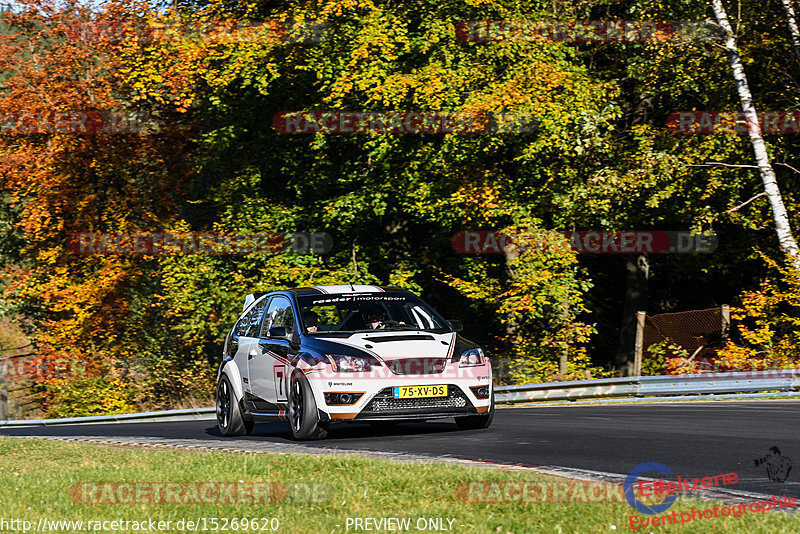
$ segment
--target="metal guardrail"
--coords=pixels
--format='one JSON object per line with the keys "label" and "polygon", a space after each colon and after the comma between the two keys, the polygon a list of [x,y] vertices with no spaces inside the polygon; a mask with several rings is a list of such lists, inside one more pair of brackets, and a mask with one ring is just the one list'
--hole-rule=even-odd
{"label": "metal guardrail", "polygon": [[502,403],[565,400],[588,400],[630,396],[637,397],[652,397],[746,393],[770,391],[791,392],[800,390],[800,369],[722,373],[710,373],[691,375],[675,375],[632,377],[507,386],[495,387],[495,402]]}
{"label": "metal guardrail", "polygon": [[209,420],[216,419],[215,408],[211,407],[172,410],[114,415],[90,416],[68,418],[19,420],[0,421],[0,427],[42,426],[61,425],[118,423],[141,422],[183,421],[198,420]]}
{"label": "metal guardrail", "polygon": [[[558,382],[495,387],[495,402],[500,403],[576,400],[605,400],[626,397],[634,397],[629,400],[645,400],[649,397],[661,399],[691,395],[705,398],[716,395],[722,398],[735,398],[735,394],[744,394],[771,391],[782,392],[781,397],[788,392],[800,392],[800,369],[785,370],[702,374],[690,375],[674,375],[616,378]],[[215,420],[215,407],[198,408],[127,414],[50,419],[0,421],[0,427],[42,426],[57,425],[171,421]],[[755,398],[764,395],[750,395]]]}

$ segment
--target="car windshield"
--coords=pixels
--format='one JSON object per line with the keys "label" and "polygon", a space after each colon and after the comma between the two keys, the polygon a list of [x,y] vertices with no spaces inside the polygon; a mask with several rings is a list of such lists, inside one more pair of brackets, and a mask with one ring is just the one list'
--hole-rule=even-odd
{"label": "car windshield", "polygon": [[446,332],[452,330],[445,320],[423,301],[409,293],[379,293],[333,294],[299,296],[298,301],[304,327],[309,334],[329,332],[344,332],[348,333],[381,330],[422,330]]}

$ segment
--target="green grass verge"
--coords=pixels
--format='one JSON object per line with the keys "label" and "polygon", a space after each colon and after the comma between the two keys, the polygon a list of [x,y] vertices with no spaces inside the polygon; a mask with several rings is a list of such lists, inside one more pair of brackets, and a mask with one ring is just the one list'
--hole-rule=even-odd
{"label": "green grass verge", "polygon": [[[228,523],[228,530],[213,529],[209,518],[218,518],[219,527],[234,518],[278,518],[279,532],[294,533],[340,532],[384,532],[388,530],[348,530],[347,518],[411,518],[409,532],[417,532],[418,518],[444,518],[453,520],[450,532],[507,533],[560,532],[656,532],[771,533],[800,531],[800,519],[782,512],[748,513],[742,517],[705,519],[686,524],[631,530],[628,521],[634,511],[627,503],[466,503],[456,494],[460,484],[476,481],[564,481],[527,472],[469,467],[441,462],[408,463],[340,455],[243,454],[228,452],[190,452],[179,450],[154,450],[46,440],[0,437],[0,518],[31,521],[34,529],[42,516],[50,520],[97,521],[128,520],[173,521],[167,532],[195,531],[175,528],[178,521],[206,518],[206,532],[271,532],[260,524],[258,530]],[[288,493],[280,493],[283,502],[255,504],[84,504],[74,502],[69,489],[77,484],[116,482],[189,482],[265,482],[282,484]],[[686,512],[693,507],[707,509],[718,503],[680,499],[669,511]],[[47,532],[104,532],[99,529],[88,530],[50,528]],[[73,490],[75,499],[102,497]],[[306,491],[316,484],[317,498],[310,498]],[[6,524],[0,531],[15,532]],[[119,527],[105,532],[125,532]],[[457,453],[458,441],[453,441],[453,450]]]}

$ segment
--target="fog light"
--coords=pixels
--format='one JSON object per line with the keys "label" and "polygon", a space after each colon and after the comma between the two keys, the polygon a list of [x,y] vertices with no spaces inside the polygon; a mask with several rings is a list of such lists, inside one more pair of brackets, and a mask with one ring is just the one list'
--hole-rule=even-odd
{"label": "fog light", "polygon": [[470,388],[471,390],[477,399],[485,399],[489,397],[490,391],[489,386],[474,386]]}
{"label": "fog light", "polygon": [[354,404],[363,396],[364,392],[347,392],[343,393],[333,392],[325,392],[324,396],[326,404],[331,406],[340,405],[350,405]]}

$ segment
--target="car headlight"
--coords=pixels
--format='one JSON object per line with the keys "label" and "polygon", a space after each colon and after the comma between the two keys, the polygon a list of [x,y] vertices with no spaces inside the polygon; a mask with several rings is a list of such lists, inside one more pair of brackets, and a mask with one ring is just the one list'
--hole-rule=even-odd
{"label": "car headlight", "polygon": [[459,367],[466,367],[480,365],[484,364],[484,354],[481,348],[474,348],[468,350],[461,354],[459,361]]}
{"label": "car headlight", "polygon": [[335,372],[363,372],[370,371],[372,367],[371,362],[369,359],[361,357],[344,355],[328,354],[327,357]]}

